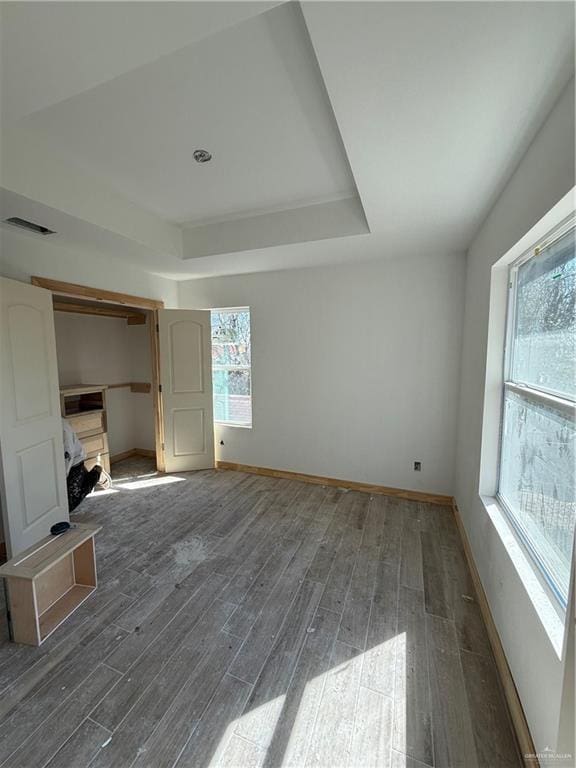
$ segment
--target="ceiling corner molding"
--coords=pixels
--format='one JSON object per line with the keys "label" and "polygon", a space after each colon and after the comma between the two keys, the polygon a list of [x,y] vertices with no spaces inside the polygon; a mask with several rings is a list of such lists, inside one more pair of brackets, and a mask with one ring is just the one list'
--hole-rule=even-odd
{"label": "ceiling corner molding", "polygon": [[369,234],[370,230],[358,196],[349,198],[232,220],[224,220],[203,225],[184,227],[183,234],[183,260],[222,254],[255,250],[277,246],[358,235]]}

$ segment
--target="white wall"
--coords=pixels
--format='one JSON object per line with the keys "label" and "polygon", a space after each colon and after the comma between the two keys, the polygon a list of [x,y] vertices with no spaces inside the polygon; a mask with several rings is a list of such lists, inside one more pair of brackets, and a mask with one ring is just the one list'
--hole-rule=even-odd
{"label": "white wall", "polygon": [[[148,325],[128,326],[126,320],[55,312],[55,325],[60,385],[87,384],[112,384],[134,381],[151,382]],[[134,448],[155,449],[152,394],[132,393],[126,388],[114,388],[107,391],[108,433],[110,454],[114,455]]]}
{"label": "white wall", "polygon": [[[556,654],[516,567],[503,543],[501,536],[479,497],[481,448],[489,314],[491,268],[574,184],[574,84],[572,80],[536,137],[472,243],[467,258],[465,309],[456,469],[456,497],[490,605],[527,717],[537,749],[565,744],[566,732],[559,735],[560,705],[564,676],[571,674]],[[568,718],[574,727],[574,712]]]}
{"label": "white wall", "polygon": [[[251,308],[253,384],[253,429],[217,427],[216,446],[221,460],[446,494],[452,494],[464,264],[464,257],[423,255],[408,259],[392,259],[348,265],[188,281],[179,284],[180,308],[247,306]],[[413,461],[422,461],[422,473],[413,472]]]}
{"label": "white wall", "polygon": [[[126,326],[127,330],[130,352],[131,380],[137,382],[151,382],[152,370],[149,321],[144,325]],[[132,447],[155,450],[155,428],[152,393],[133,393],[130,395],[132,410],[134,415],[133,432],[133,442]]]}
{"label": "white wall", "polygon": [[[164,301],[167,308],[177,307],[177,283],[147,272],[120,260],[100,254],[78,252],[48,240],[4,228],[0,232],[0,275],[25,282],[33,275],[146,297]],[[65,349],[76,350],[79,357],[59,360],[63,376],[62,383],[75,383],[81,379],[88,383],[108,383],[124,381],[151,381],[148,335],[148,326],[127,326],[124,320],[104,319],[59,314],[58,327],[61,337],[66,326],[74,339],[74,344],[59,344],[59,356]],[[116,390],[109,393],[110,423],[110,449],[112,454],[132,448],[154,448],[154,425],[151,415],[151,395],[130,393],[126,390]],[[104,328],[122,329],[119,334],[104,334]],[[105,369],[102,375],[101,362]]]}
{"label": "white wall", "polygon": [[177,307],[177,283],[146,272],[119,259],[92,253],[88,255],[65,247],[41,237],[24,234],[12,229],[2,228],[0,232],[0,275],[6,277],[26,282],[34,275],[101,288],[164,301],[167,308]]}
{"label": "white wall", "polygon": [[[59,377],[61,386],[80,384],[110,384],[131,381],[129,349],[126,336],[126,322],[120,319],[98,318],[89,316],[66,314],[55,312],[56,345],[57,349]],[[111,455],[136,447],[133,441],[133,424],[134,418],[129,389],[112,389],[107,394],[109,451]]]}

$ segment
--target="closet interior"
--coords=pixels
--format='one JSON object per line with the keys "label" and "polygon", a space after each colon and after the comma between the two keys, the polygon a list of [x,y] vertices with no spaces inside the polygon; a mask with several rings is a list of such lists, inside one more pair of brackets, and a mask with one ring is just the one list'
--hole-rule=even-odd
{"label": "closet interior", "polygon": [[151,339],[151,324],[155,322],[153,312],[149,310],[55,295],[53,301],[62,416],[67,419],[83,444],[87,454],[86,465],[89,470],[94,464],[99,464],[114,475],[114,467],[119,461],[136,456],[148,458],[151,471],[156,469],[156,446]]}

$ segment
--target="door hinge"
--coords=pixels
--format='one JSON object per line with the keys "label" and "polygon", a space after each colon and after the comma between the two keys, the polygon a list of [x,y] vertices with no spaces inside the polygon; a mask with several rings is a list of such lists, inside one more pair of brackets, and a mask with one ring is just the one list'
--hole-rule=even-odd
{"label": "door hinge", "polygon": [[156,328],[156,332],[159,333],[159,325],[157,322],[155,328]]}
{"label": "door hinge", "polygon": [[159,383],[158,390],[161,394],[162,392],[162,385],[160,384]]}
{"label": "door hinge", "polygon": [[162,443],[161,446],[162,451],[166,450],[165,449],[165,443]]}

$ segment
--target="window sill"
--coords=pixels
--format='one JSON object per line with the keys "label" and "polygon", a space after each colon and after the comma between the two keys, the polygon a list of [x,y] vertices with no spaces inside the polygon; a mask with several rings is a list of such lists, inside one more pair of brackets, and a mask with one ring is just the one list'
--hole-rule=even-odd
{"label": "window sill", "polygon": [[244,429],[252,429],[252,425],[241,424],[237,424],[225,422],[215,421],[214,424],[220,427],[226,427]]}
{"label": "window sill", "polygon": [[498,534],[509,556],[557,656],[561,661],[563,649],[565,629],[565,615],[559,604],[545,583],[536,566],[508,519],[506,514],[495,497],[480,495],[480,499]]}

